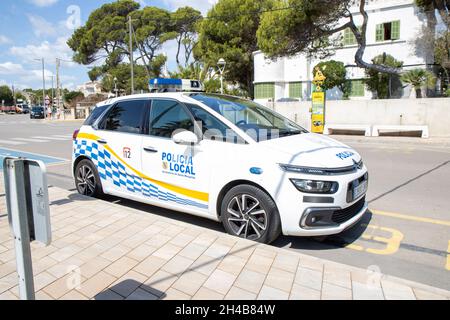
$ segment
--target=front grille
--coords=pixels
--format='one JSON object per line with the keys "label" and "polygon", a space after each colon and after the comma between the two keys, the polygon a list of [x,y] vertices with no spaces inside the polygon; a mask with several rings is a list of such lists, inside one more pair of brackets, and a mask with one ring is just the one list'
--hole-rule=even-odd
{"label": "front grille", "polygon": [[343,223],[351,219],[357,215],[363,208],[365,204],[365,197],[364,197],[356,203],[351,206],[347,208],[335,211],[332,216],[332,221],[339,224]]}

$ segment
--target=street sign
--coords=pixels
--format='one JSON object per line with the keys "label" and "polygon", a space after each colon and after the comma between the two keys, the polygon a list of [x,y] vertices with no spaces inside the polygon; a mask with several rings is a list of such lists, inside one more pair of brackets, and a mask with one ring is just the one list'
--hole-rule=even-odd
{"label": "street sign", "polygon": [[51,229],[47,179],[45,166],[42,161],[31,160],[20,158],[6,157],[3,164],[6,201],[8,213],[8,218],[14,238],[16,255],[17,271],[19,278],[19,286],[20,298],[23,300],[34,300],[35,296],[30,242],[37,241],[47,245],[51,244]]}
{"label": "street sign", "polygon": [[311,130],[313,133],[317,133],[321,134],[324,132],[325,122],[325,111],[326,95],[325,90],[321,87],[324,85],[326,78],[322,72],[319,67],[316,67],[315,72],[315,76],[313,80],[313,83],[315,87],[312,93],[312,101]]}

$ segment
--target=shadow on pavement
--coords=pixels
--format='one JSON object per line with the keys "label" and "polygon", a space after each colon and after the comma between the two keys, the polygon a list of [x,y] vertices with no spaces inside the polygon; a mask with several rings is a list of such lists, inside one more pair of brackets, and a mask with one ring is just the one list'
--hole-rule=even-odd
{"label": "shadow on pavement", "polygon": [[166,294],[152,287],[141,283],[135,280],[127,279],[103,291],[95,296],[93,300],[122,300],[126,298],[129,300],[153,300],[164,299]]}

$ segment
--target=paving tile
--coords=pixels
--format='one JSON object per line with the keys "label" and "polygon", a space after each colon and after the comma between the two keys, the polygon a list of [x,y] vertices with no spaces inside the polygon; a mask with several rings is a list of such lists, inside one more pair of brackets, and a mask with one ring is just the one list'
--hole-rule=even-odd
{"label": "paving tile", "polygon": [[192,299],[193,300],[222,300],[224,299],[224,295],[217,292],[204,287],[201,287],[197,292]]}
{"label": "paving tile", "polygon": [[294,274],[280,269],[274,268],[272,267],[269,272],[266,278],[264,285],[284,291],[288,293],[290,293],[294,280]]}
{"label": "paving tile", "polygon": [[42,272],[35,276],[34,277],[34,283],[35,291],[38,291],[42,289],[48,285],[56,280],[57,278],[47,272]]}
{"label": "paving tile", "polygon": [[416,298],[412,289],[408,286],[390,281],[386,280],[382,280],[381,283],[382,283],[382,287],[385,299],[390,300],[416,300]]}
{"label": "paving tile", "polygon": [[108,260],[99,256],[89,261],[81,266],[81,274],[86,278],[90,278],[94,275],[98,273],[107,267],[112,263]]}
{"label": "paving tile", "polygon": [[208,276],[216,269],[219,264],[221,260],[220,259],[216,259],[206,256],[202,255],[191,265],[190,269],[201,273]]}
{"label": "paving tile", "polygon": [[352,281],[352,285],[353,299],[356,300],[384,300],[383,290],[382,289],[380,284],[376,285],[369,283],[361,283],[357,281]]}
{"label": "paving tile", "polygon": [[172,285],[178,278],[176,275],[167,272],[162,270],[159,270],[150,278],[142,285],[142,289],[147,291],[158,297],[162,297],[164,294]]}
{"label": "paving tile", "polygon": [[158,300],[158,297],[152,294],[147,291],[140,288],[138,288],[130,295],[125,299],[128,300]]}
{"label": "paving tile", "polygon": [[131,251],[127,253],[127,256],[135,260],[140,262],[149,257],[155,250],[156,252],[156,248],[150,246],[144,243],[138,246]]}
{"label": "paving tile", "polygon": [[111,284],[117,280],[115,277],[105,272],[101,271],[82,283],[78,291],[84,295],[89,298],[93,298],[100,293]]}
{"label": "paving tile", "polygon": [[37,292],[35,296],[37,301],[41,300],[43,301],[46,300],[54,300],[53,298],[42,290],[41,290]]}
{"label": "paving tile", "polygon": [[300,267],[298,269],[294,280],[296,284],[316,290],[321,291],[322,285],[322,280],[323,276],[321,271],[314,270],[306,268]]}
{"label": "paving tile", "polygon": [[448,297],[427,291],[420,289],[414,288],[413,290],[418,301],[419,300],[445,300],[449,299]]}
{"label": "paving tile", "polygon": [[19,300],[19,298],[14,294],[10,291],[9,290],[0,294],[0,301],[4,300],[8,301],[12,301]]}
{"label": "paving tile", "polygon": [[289,299],[292,300],[320,300],[321,298],[321,292],[317,290],[311,289],[312,288],[302,286],[295,283],[294,282]]}
{"label": "paving tile", "polygon": [[160,235],[161,234],[157,234],[153,236],[147,241],[145,243],[153,247],[158,248],[162,247],[165,244],[172,239],[170,236]]}
{"label": "paving tile", "polygon": [[219,270],[215,270],[203,285],[204,287],[215,291],[223,295],[226,295],[236,279],[236,276],[232,274]]}
{"label": "paving tile", "polygon": [[206,250],[208,248],[205,246],[193,243],[190,243],[179,252],[178,255],[194,260],[198,259]]}
{"label": "paving tile", "polygon": [[108,289],[104,291],[96,295],[95,294],[94,300],[105,301],[119,301],[124,300],[124,297],[111,290]]}
{"label": "paving tile", "polygon": [[125,274],[138,264],[138,261],[137,261],[125,256],[117,260],[104,269],[104,271],[117,278],[119,278]]}
{"label": "paving tile", "polygon": [[133,270],[138,272],[148,277],[152,276],[155,272],[159,270],[166,262],[167,264],[167,260],[162,259],[155,256],[151,256],[146,259],[134,267]]}
{"label": "paving tile", "polygon": [[240,274],[237,279],[234,285],[235,286],[255,294],[259,293],[262,287],[265,280],[266,276],[258,272],[256,272],[252,270],[244,269]]}
{"label": "paving tile", "polygon": [[152,254],[153,256],[158,257],[165,260],[169,260],[173,258],[181,249],[180,247],[174,245],[169,243],[170,244],[166,244]]}
{"label": "paving tile", "polygon": [[43,291],[54,299],[58,299],[65,295],[67,293],[74,289],[78,286],[80,286],[80,283],[75,282],[79,282],[73,280],[80,280],[78,281],[81,282],[83,281],[83,278],[76,278],[72,276],[74,275],[69,274],[65,276],[58,279],[42,289]]}
{"label": "paving tile", "polygon": [[193,271],[189,271],[180,276],[177,280],[173,283],[172,288],[176,289],[189,295],[194,296],[196,292],[197,292],[207,279],[207,276],[198,272]]}
{"label": "paving tile", "polygon": [[271,258],[255,254],[253,254],[250,258],[245,267],[245,268],[258,272],[265,274],[267,274],[273,262],[274,258]]}
{"label": "paving tile", "polygon": [[130,250],[131,249],[123,245],[118,245],[108,250],[100,255],[103,258],[105,258],[111,261],[115,261],[120,258],[127,254]]}
{"label": "paving tile", "polygon": [[79,292],[75,290],[71,290],[73,291],[70,291],[60,298],[60,300],[61,300],[80,301],[81,300],[88,300],[88,298],[84,296],[84,295]]}
{"label": "paving tile", "polygon": [[183,300],[183,301],[192,299],[191,298],[191,296],[187,294],[173,288],[171,288],[167,290],[161,299],[164,300]]}
{"label": "paving tile", "polygon": [[135,271],[131,270],[120,278],[109,287],[109,289],[122,296],[125,298],[127,297],[144,283],[147,279],[147,277]]}
{"label": "paving tile", "polygon": [[351,280],[350,271],[327,264],[325,264],[324,267],[323,280],[331,284],[337,285],[346,288],[351,289]]}
{"label": "paving tile", "polygon": [[195,261],[181,256],[175,256],[175,257],[165,264],[161,269],[172,274],[176,275],[180,275],[190,268],[190,267],[193,263]]}
{"label": "paving tile", "polygon": [[245,265],[247,261],[245,258],[240,257],[231,255],[227,255],[221,262],[218,267],[218,269],[232,274],[236,276],[238,276]]}
{"label": "paving tile", "polygon": [[256,300],[257,296],[255,293],[252,293],[242,289],[238,287],[233,286],[229,291],[227,295],[225,296],[225,300]]}
{"label": "paving tile", "polygon": [[300,258],[299,267],[302,267],[318,271],[323,272],[324,267],[323,263],[320,259],[313,257],[302,255]]}
{"label": "paving tile", "polygon": [[321,299],[324,300],[351,300],[352,298],[352,291],[349,289],[339,286],[325,282],[323,282]]}
{"label": "paving tile", "polygon": [[272,267],[280,269],[286,271],[290,272],[295,273],[298,267],[299,261],[299,257],[296,255],[291,254],[279,253],[275,258]]}
{"label": "paving tile", "polygon": [[16,272],[15,271],[1,278],[0,279],[0,294],[12,288],[17,285],[18,281],[18,276]]}
{"label": "paving tile", "polygon": [[287,292],[268,286],[264,285],[261,290],[257,298],[259,300],[286,300],[289,298],[289,294]]}

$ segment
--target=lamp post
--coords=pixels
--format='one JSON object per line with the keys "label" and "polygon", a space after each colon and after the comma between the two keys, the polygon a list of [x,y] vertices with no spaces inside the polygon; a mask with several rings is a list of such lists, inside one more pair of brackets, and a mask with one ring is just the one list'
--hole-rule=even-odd
{"label": "lamp post", "polygon": [[43,87],[43,103],[45,109],[45,97],[46,99],[45,90],[45,62],[44,58],[40,58],[42,59],[33,59],[36,61],[40,61],[42,64],[42,71]]}
{"label": "lamp post", "polygon": [[224,94],[224,87],[223,80],[223,76],[226,66],[226,61],[222,58],[221,57],[217,63],[221,78],[221,94]]}
{"label": "lamp post", "polygon": [[115,94],[116,99],[118,97],[118,93],[117,82],[118,81],[117,77],[114,77],[114,84],[115,90],[114,88]]}

